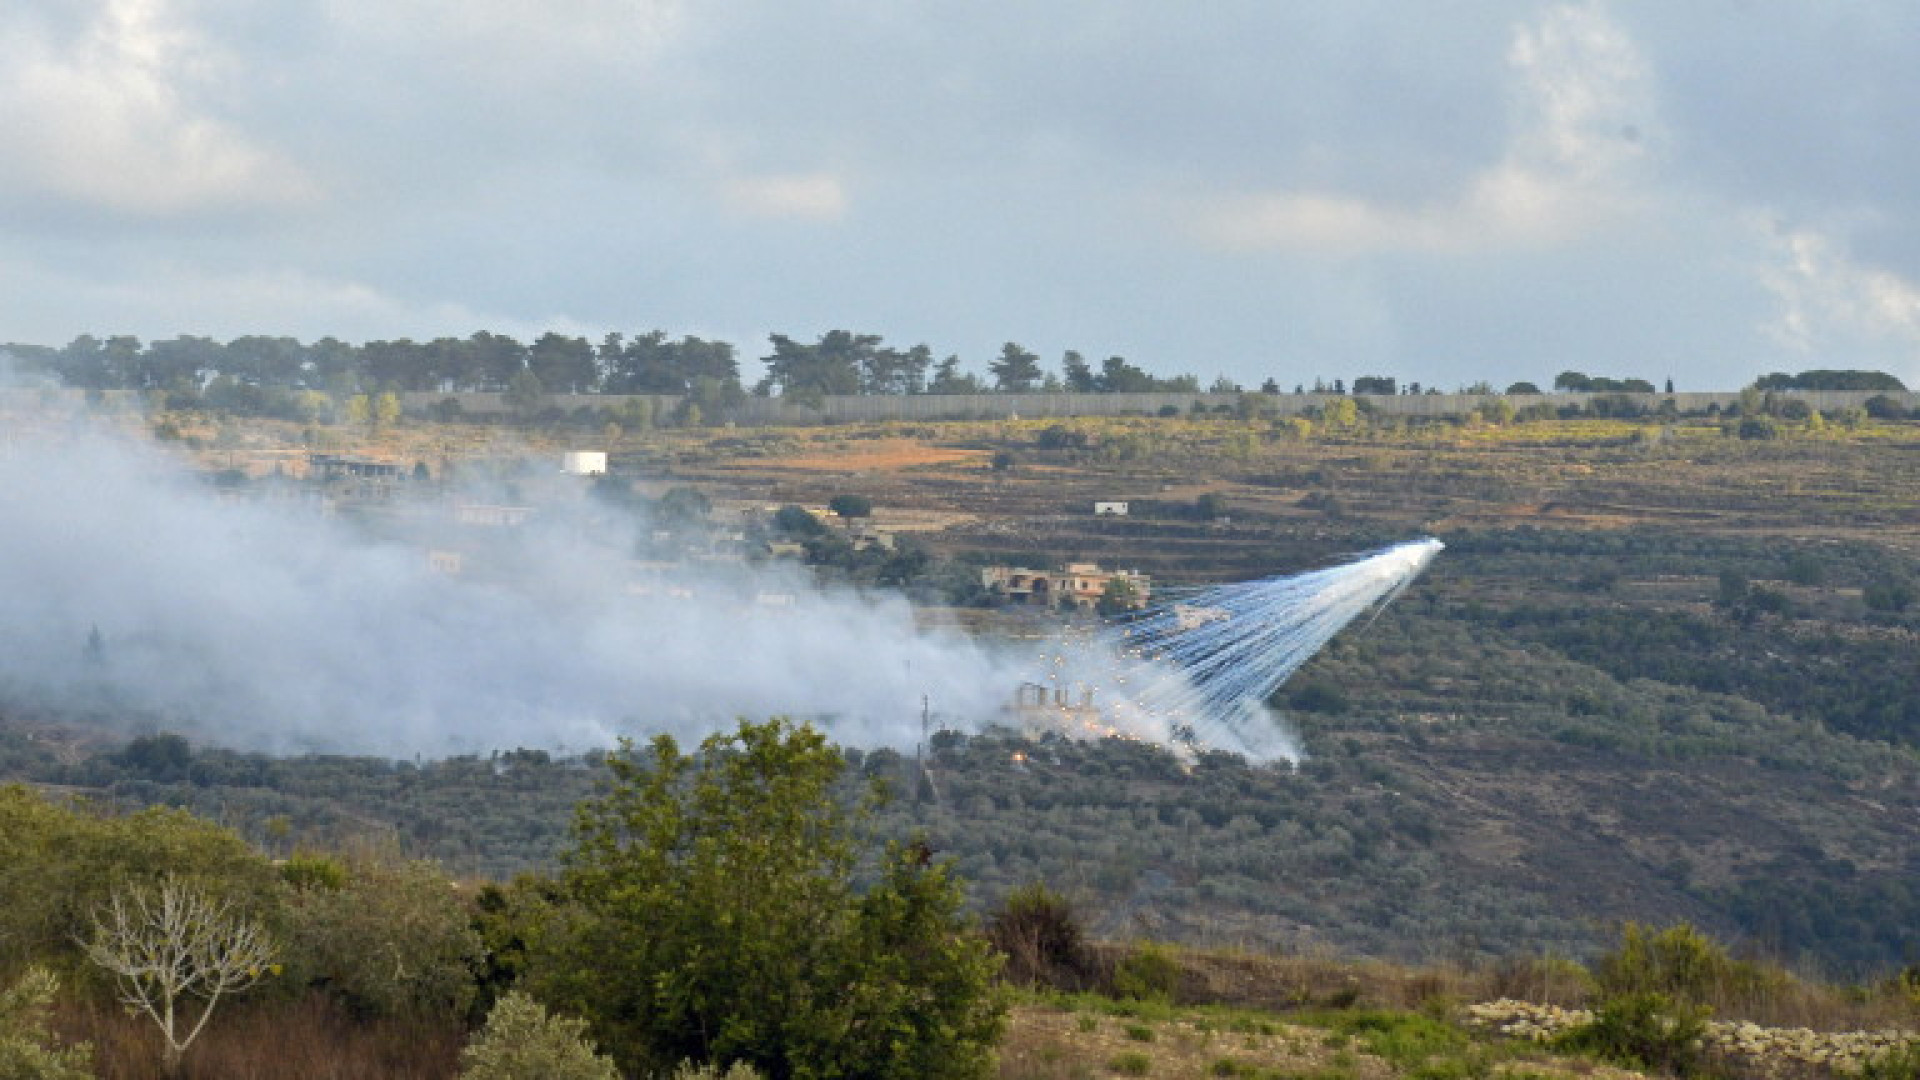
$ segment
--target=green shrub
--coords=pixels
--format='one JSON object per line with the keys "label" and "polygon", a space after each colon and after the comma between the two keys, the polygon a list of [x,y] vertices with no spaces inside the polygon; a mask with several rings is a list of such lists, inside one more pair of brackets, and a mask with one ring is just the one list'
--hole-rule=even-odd
{"label": "green shrub", "polygon": [[1068,898],[1037,882],[1012,890],[987,922],[987,939],[1007,958],[1004,973],[1009,980],[1025,985],[1044,985],[1068,991],[1085,988],[1091,965],[1079,916]]}
{"label": "green shrub", "polygon": [[1366,1011],[1341,1018],[1337,1029],[1357,1036],[1365,1051],[1403,1068],[1418,1066],[1436,1056],[1458,1054],[1468,1047],[1470,1040],[1460,1029],[1433,1017],[1421,1013]]}
{"label": "green shrub", "polygon": [[1109,1061],[1108,1065],[1111,1071],[1121,1075],[1132,1076],[1146,1076],[1151,1070],[1152,1059],[1145,1053],[1134,1051],[1128,1051],[1117,1055]]}
{"label": "green shrub", "polygon": [[1908,1043],[1861,1062],[1857,1080],[1920,1080],[1920,1043]]}
{"label": "green shrub", "polygon": [[360,1015],[464,1016],[475,990],[474,972],[483,952],[467,911],[439,865],[425,861],[367,862],[351,866],[344,887],[296,890],[288,902],[288,972],[294,985],[321,985]]}
{"label": "green shrub", "polygon": [[1629,1068],[1662,1071],[1685,1077],[1699,1068],[1709,1012],[1704,1006],[1690,1005],[1660,993],[1639,992],[1609,999],[1600,1005],[1592,1022],[1569,1030],[1553,1040],[1556,1049],[1591,1055]]}
{"label": "green shrub", "polygon": [[1153,1028],[1145,1025],[1127,1025],[1124,1029],[1125,1035],[1131,1040],[1149,1043],[1154,1042],[1156,1038],[1156,1034]]}
{"label": "green shrub", "polygon": [[1685,922],[1657,931],[1631,922],[1623,928],[1619,947],[1601,956],[1595,964],[1595,980],[1603,998],[1658,994],[1691,1004],[1719,1004],[1751,996],[1785,976],[1770,976],[1751,965],[1732,960],[1721,946]]}
{"label": "green shrub", "polygon": [[0,989],[0,1076],[10,1080],[86,1080],[90,1079],[91,1049],[84,1044],[62,1049],[52,1048],[46,1028],[46,1012],[58,990],[58,979],[43,968],[29,967],[15,983]]}
{"label": "green shrub", "polygon": [[336,858],[324,855],[313,855],[296,853],[280,865],[281,877],[296,890],[315,889],[337,890],[346,887],[349,877],[348,868]]}
{"label": "green shrub", "polygon": [[618,1080],[618,1073],[611,1059],[599,1054],[585,1035],[586,1022],[572,1017],[553,1016],[531,998],[519,992],[509,992],[498,1001],[477,1037],[461,1054],[462,1080]]}
{"label": "green shrub", "polygon": [[1179,986],[1180,970],[1170,951],[1163,946],[1149,942],[1135,946],[1116,966],[1111,979],[1112,992],[1116,997],[1146,1002],[1173,1003]]}

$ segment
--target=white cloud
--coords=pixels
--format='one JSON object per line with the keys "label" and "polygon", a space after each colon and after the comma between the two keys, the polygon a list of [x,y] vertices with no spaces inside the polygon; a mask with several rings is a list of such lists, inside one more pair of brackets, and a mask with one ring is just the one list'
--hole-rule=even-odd
{"label": "white cloud", "polygon": [[1912,375],[1920,354],[1920,285],[1885,269],[1859,263],[1840,243],[1818,229],[1806,228],[1773,229],[1772,261],[1759,270],[1761,280],[1779,301],[1780,310],[1764,329],[1774,341],[1824,366],[1893,368]]}
{"label": "white cloud", "polygon": [[1359,255],[1383,252],[1459,252],[1542,247],[1564,242],[1631,211],[1637,201],[1637,164],[1646,156],[1645,139],[1654,122],[1650,73],[1631,41],[1596,3],[1553,7],[1536,24],[1517,27],[1507,58],[1515,86],[1514,133],[1503,156],[1456,192],[1406,206],[1337,191],[1284,189],[1216,199],[1193,216],[1194,232],[1205,244],[1223,250],[1284,250],[1333,255]]}
{"label": "white cloud", "polygon": [[[73,328],[69,332],[134,333],[154,338],[189,332],[224,339],[250,333],[287,334],[310,340],[330,335],[356,341],[376,338],[465,336],[480,328],[529,340],[548,330],[584,334],[598,327],[558,313],[530,319],[478,308],[451,297],[406,297],[361,280],[318,274],[287,265],[242,267],[225,271],[207,270],[186,261],[148,260],[117,266],[112,276],[56,272],[33,262],[0,256],[0,297],[34,296],[43,298],[31,317]],[[0,303],[0,324],[20,323],[21,316]],[[36,343],[62,344],[64,338],[44,335]]]}
{"label": "white cloud", "polygon": [[802,172],[731,178],[723,183],[721,189],[724,202],[736,212],[756,218],[831,221],[842,218],[849,207],[846,186],[839,176],[829,172]]}
{"label": "white cloud", "polygon": [[32,34],[22,19],[6,30],[14,58],[0,74],[0,149],[10,164],[1,186],[124,213],[158,215],[233,204],[282,205],[312,197],[314,188],[298,168],[197,108],[182,86],[216,80],[222,61],[171,19],[164,0],[106,0],[81,34],[67,43]]}

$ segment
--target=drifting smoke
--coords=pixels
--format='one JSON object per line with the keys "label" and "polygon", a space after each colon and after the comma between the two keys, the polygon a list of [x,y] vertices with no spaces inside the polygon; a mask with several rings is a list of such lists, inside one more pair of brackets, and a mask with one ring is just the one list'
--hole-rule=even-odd
{"label": "drifting smoke", "polygon": [[1056,655],[1049,682],[1082,681],[1107,699],[1100,723],[1146,740],[1239,753],[1255,761],[1298,760],[1298,739],[1264,704],[1287,678],[1357,617],[1379,609],[1403,592],[1444,546],[1431,537],[1380,550],[1348,564],[1309,573],[1206,588],[1163,592],[1158,604],[1119,626]]}
{"label": "drifting smoke", "polygon": [[804,715],[849,744],[910,746],[918,736],[921,695],[962,716],[990,716],[1014,678],[960,635],[921,633],[904,599],[822,593],[793,571],[720,569],[645,590],[630,564],[634,525],[602,543],[589,540],[575,523],[514,531],[511,572],[456,577],[433,572],[421,545],[383,540],[297,505],[225,499],[206,480],[153,448],[90,435],[57,443],[38,439],[0,448],[0,689],[8,697],[158,714],[164,725],[233,745],[279,752],[315,750],[434,756],[518,745],[573,750],[610,746],[617,734],[702,735],[741,716]]}
{"label": "drifting smoke", "polygon": [[[647,524],[583,498],[557,502],[527,526],[495,534],[488,570],[454,576],[434,571],[420,535],[382,537],[315,511],[310,488],[284,484],[281,499],[236,497],[152,443],[112,435],[78,419],[57,435],[0,434],[0,702],[57,704],[251,749],[437,756],[516,746],[582,751],[661,731],[695,739],[742,716],[800,715],[846,745],[910,747],[921,737],[921,701],[970,726],[996,723],[1037,654],[987,650],[962,634],[921,630],[904,598],[821,591],[799,567],[676,569],[671,581],[648,576],[629,557]],[[1049,660],[1072,663],[1099,692],[1098,724],[1056,723],[1065,734],[1126,735],[1177,748],[1197,743],[1262,761],[1299,756],[1293,739],[1260,702],[1348,622],[1406,586],[1440,547],[1428,540],[1319,573],[1205,590],[1144,615],[1114,634],[1043,647]]]}

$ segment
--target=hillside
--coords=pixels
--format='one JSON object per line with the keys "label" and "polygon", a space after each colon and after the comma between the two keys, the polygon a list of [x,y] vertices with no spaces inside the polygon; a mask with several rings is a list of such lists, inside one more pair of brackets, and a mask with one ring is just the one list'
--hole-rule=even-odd
{"label": "hillside", "polygon": [[[1103,933],[1416,959],[1466,959],[1547,949],[1588,952],[1616,919],[1692,919],[1724,938],[1841,976],[1879,973],[1920,958],[1920,700],[1909,687],[1919,665],[1920,427],[1874,422],[1747,441],[1713,418],[1365,426],[1304,436],[1275,419],[1205,417],[630,433],[608,445],[650,492],[694,485],[719,505],[821,504],[849,492],[872,499],[875,525],[923,546],[937,563],[909,588],[929,602],[968,600],[968,566],[999,558],[1036,566],[1073,558],[1142,569],[1161,581],[1208,582],[1317,568],[1358,550],[1431,532],[1449,545],[1428,575],[1370,626],[1348,632],[1282,690],[1280,704],[1302,732],[1307,758],[1293,769],[1204,756],[1190,765],[1154,747],[1028,740],[975,729],[940,740],[924,775],[891,750],[857,755],[901,793],[881,826],[929,828],[935,847],[957,857],[981,904],[1038,879],[1074,894]],[[333,758],[271,760],[202,746],[158,755],[120,750],[140,719],[35,715],[16,706],[7,714],[6,775],[106,792],[112,799],[188,803],[274,845],[386,832],[464,873],[502,874],[542,865],[563,838],[568,808],[593,782],[591,767],[534,753],[410,763]],[[489,444],[479,428],[402,425],[366,448],[402,462]],[[283,452],[285,431],[231,426],[209,464]],[[960,610],[927,617],[993,628],[1007,620]],[[534,449],[580,441],[535,429],[518,437]],[[1128,517],[1094,517],[1094,499],[1130,500]],[[1226,512],[1201,520],[1190,508],[1209,493]]]}

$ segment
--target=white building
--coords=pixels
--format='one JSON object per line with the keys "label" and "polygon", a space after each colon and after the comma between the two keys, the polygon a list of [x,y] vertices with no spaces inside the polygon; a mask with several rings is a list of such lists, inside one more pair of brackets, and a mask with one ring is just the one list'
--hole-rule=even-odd
{"label": "white building", "polygon": [[580,476],[602,475],[607,472],[607,454],[603,452],[574,451],[563,454],[562,473]]}

